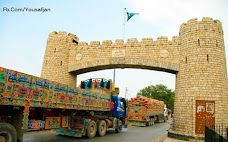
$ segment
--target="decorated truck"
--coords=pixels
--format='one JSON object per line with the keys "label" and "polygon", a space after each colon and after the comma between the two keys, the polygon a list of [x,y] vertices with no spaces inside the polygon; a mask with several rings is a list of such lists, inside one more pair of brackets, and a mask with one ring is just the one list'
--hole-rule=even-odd
{"label": "decorated truck", "polygon": [[136,98],[131,98],[128,102],[128,119],[129,125],[140,126],[150,126],[154,124],[156,122],[163,122],[166,120],[164,116],[164,102],[162,101],[141,96],[137,96]]}
{"label": "decorated truck", "polygon": [[53,129],[57,134],[78,137],[86,136],[89,138],[93,138],[96,134],[100,136],[104,136],[108,128],[113,128],[117,133],[121,131],[126,121],[126,102],[124,98],[118,97],[118,95],[113,95],[114,87],[111,80],[101,78],[99,79],[89,79],[81,82],[80,87],[73,87],[49,80],[0,67],[0,142],[14,142],[18,141],[21,142],[23,138],[23,133],[32,130]]}

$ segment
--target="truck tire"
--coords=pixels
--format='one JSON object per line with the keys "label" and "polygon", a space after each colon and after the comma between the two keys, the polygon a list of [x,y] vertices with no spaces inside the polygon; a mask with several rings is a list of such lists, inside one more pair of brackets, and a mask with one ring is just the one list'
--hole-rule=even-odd
{"label": "truck tire", "polygon": [[119,118],[117,121],[117,128],[115,130],[116,134],[117,133],[121,132],[122,128],[122,122]]}
{"label": "truck tire", "polygon": [[97,128],[97,132],[100,137],[101,135],[101,137],[105,135],[107,130],[107,125],[105,121],[103,120],[99,120],[98,123]]}
{"label": "truck tire", "polygon": [[150,122],[146,122],[146,126],[150,126]]}
{"label": "truck tire", "polygon": [[0,139],[3,139],[7,142],[17,142],[17,133],[16,129],[12,125],[8,123],[0,122]]}
{"label": "truck tire", "polygon": [[97,126],[95,122],[95,120],[94,122],[93,120],[89,122],[87,129],[87,136],[88,138],[92,138],[95,137],[97,130]]}

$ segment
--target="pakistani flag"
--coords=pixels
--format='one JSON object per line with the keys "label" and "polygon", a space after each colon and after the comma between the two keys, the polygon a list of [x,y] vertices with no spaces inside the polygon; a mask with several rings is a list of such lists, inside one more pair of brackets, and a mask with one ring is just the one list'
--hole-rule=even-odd
{"label": "pakistani flag", "polygon": [[138,15],[140,13],[134,13],[126,12],[127,14],[127,21],[129,21],[134,15]]}

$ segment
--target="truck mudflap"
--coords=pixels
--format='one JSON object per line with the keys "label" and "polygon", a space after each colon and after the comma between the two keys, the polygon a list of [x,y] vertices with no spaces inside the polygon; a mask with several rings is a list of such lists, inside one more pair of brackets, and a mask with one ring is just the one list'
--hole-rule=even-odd
{"label": "truck mudflap", "polygon": [[128,120],[127,116],[124,120],[124,128],[127,128],[128,126]]}
{"label": "truck mudflap", "polygon": [[154,119],[146,120],[141,120],[133,119],[129,119],[129,121],[128,121],[130,126],[141,126],[145,127],[146,126],[150,126],[154,125]]}
{"label": "truck mudflap", "polygon": [[84,129],[83,128],[78,130],[69,129],[63,128],[59,128],[55,130],[56,134],[59,135],[63,135],[75,137],[82,137],[83,135]]}

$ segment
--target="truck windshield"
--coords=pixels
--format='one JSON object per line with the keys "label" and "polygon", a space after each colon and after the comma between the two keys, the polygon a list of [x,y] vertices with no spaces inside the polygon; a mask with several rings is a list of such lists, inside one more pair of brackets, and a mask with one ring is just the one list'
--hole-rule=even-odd
{"label": "truck windshield", "polygon": [[120,107],[124,108],[124,104],[121,100],[120,105]]}

